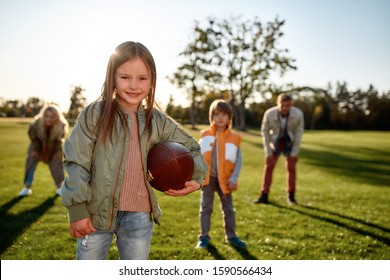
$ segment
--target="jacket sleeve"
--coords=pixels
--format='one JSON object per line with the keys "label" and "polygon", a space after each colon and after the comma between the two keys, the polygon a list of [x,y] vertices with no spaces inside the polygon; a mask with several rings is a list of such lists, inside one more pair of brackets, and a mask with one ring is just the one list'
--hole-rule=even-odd
{"label": "jacket sleeve", "polygon": [[270,145],[271,145],[271,138],[270,129],[271,129],[269,121],[269,115],[270,111],[266,111],[264,114],[262,121],[261,130],[261,132],[263,140],[264,149],[266,156],[272,156],[273,154],[273,152]]}
{"label": "jacket sleeve", "polygon": [[97,117],[93,107],[88,110],[84,109],[79,116],[77,122],[68,138],[66,140],[64,144],[64,168],[67,174],[67,176],[62,187],[62,202],[64,206],[68,208],[69,216],[69,221],[72,222],[89,217],[90,215],[87,209],[87,202],[92,199],[90,186],[92,158],[97,136],[96,133],[96,125],[95,127]]}
{"label": "jacket sleeve", "polygon": [[237,158],[235,163],[235,167],[231,176],[230,177],[229,181],[233,183],[233,184],[237,184],[238,178],[241,170],[242,164],[242,155],[240,147],[238,147],[237,154]]}
{"label": "jacket sleeve", "polygon": [[167,141],[171,141],[179,143],[185,146],[192,154],[194,161],[194,171],[192,179],[202,185],[205,178],[207,174],[207,166],[205,162],[201,153],[200,146],[196,140],[179,124],[169,117],[162,113],[160,113],[158,118],[161,123],[162,130],[160,134],[159,142]]}
{"label": "jacket sleeve", "polygon": [[297,111],[298,117],[298,121],[294,134],[294,143],[291,152],[291,156],[296,157],[298,157],[299,152],[302,138],[304,130],[304,119],[303,112],[300,110]]}

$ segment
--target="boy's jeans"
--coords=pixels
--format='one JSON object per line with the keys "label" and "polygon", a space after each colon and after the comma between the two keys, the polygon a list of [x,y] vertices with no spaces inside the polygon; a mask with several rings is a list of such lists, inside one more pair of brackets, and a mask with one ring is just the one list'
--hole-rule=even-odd
{"label": "boy's jeans", "polygon": [[98,229],[94,233],[83,238],[78,238],[77,243],[77,251],[76,258],[79,260],[105,260],[115,233],[116,237],[116,241],[120,259],[125,260],[145,260],[149,257],[150,246],[153,230],[153,222],[149,212],[118,212],[117,226],[114,232],[107,230]]}
{"label": "boy's jeans", "polygon": [[210,177],[210,181],[209,185],[205,186],[202,191],[201,196],[200,221],[201,232],[199,238],[204,239],[210,240],[209,232],[211,225],[211,217],[213,210],[214,194],[217,193],[220,199],[220,203],[222,212],[223,219],[223,223],[225,231],[226,239],[236,237],[236,233],[235,214],[235,210],[233,206],[233,200],[231,192],[225,196],[219,186],[218,179],[215,177]]}

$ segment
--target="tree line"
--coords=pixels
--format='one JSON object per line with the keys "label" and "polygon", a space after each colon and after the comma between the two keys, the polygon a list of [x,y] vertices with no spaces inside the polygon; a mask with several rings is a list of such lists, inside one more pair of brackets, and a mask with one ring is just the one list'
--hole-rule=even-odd
{"label": "tree line", "polygon": [[[19,100],[6,100],[0,97],[0,117],[33,117],[37,115],[45,104],[54,104],[58,106],[55,102],[46,102],[38,97],[29,97],[26,102]],[[81,86],[71,86],[70,99],[70,106],[68,110],[65,114],[65,116],[71,124],[75,120],[82,109],[86,106],[87,102],[86,98],[84,95],[85,88],[84,90]]]}
{"label": "tree line", "polygon": [[379,93],[371,84],[366,91],[360,89],[353,91],[349,90],[346,83],[337,82],[334,90],[330,85],[325,89],[306,86],[287,85],[277,86],[270,81],[270,76],[275,74],[282,76],[288,71],[297,70],[296,60],[289,55],[288,49],[281,46],[281,39],[284,35],[282,29],[286,21],[277,18],[264,24],[257,18],[243,20],[240,16],[227,19],[220,19],[213,17],[207,18],[203,21],[195,21],[191,39],[180,55],[182,62],[175,72],[167,78],[175,85],[184,91],[190,104],[189,109],[173,105],[173,97],[168,105],[167,110],[169,114],[185,123],[190,123],[194,129],[196,123],[208,123],[208,107],[214,98],[222,98],[229,101],[234,111],[234,127],[240,130],[245,130],[247,126],[258,127],[260,123],[265,110],[275,105],[276,96],[282,92],[290,93],[295,98],[295,105],[304,111],[306,129],[367,129],[390,130],[389,117],[390,111],[389,92]]}
{"label": "tree line", "polygon": [[[293,97],[295,106],[299,107],[304,112],[305,124],[305,129],[319,130],[324,129],[349,130],[390,130],[390,91],[385,92],[380,94],[371,84],[366,91],[360,89],[353,91],[349,90],[347,84],[338,82],[333,90],[331,86],[326,89],[307,87],[309,86],[300,87],[270,88],[268,93],[266,94],[267,98],[259,102],[253,101],[249,103],[245,111],[245,120],[247,127],[259,129],[264,112],[271,107],[276,105],[276,101],[277,95],[283,92],[288,93]],[[209,124],[208,112],[211,102],[217,98],[228,100],[229,96],[225,93],[211,93],[201,97],[201,99],[196,106],[196,124]],[[171,98],[166,109],[167,113],[181,123],[191,124],[191,109],[187,107],[175,106],[173,98]]]}
{"label": "tree line", "polygon": [[[265,110],[275,105],[276,97],[281,91],[292,94],[296,106],[304,111],[306,129],[357,129],[390,130],[390,91],[379,93],[373,85],[369,85],[367,90],[349,90],[346,82],[337,82],[335,86],[329,85],[324,89],[290,84],[284,85],[275,85],[270,79],[271,74],[282,76],[288,71],[297,70],[296,60],[290,56],[287,48],[281,46],[281,39],[284,35],[282,29],[286,21],[277,18],[267,23],[262,23],[259,18],[247,19],[238,16],[227,19],[209,17],[201,21],[195,21],[189,42],[179,56],[181,63],[176,70],[166,78],[185,94],[190,104],[188,108],[175,105],[172,95],[166,109],[167,113],[180,122],[191,124],[193,129],[198,124],[208,124],[208,107],[215,98],[222,98],[229,101],[232,106],[234,114],[234,128],[241,130],[259,126]],[[16,100],[1,100],[0,111],[2,116],[35,116],[44,102],[38,98],[33,96],[24,104]],[[72,86],[70,107],[66,117],[73,121],[86,103],[81,86]]]}
{"label": "tree line", "polygon": [[[357,90],[353,91],[349,90],[347,84],[345,83],[337,83],[334,89],[329,85],[327,89],[307,87],[291,87],[281,88],[271,87],[266,95],[267,99],[257,102],[250,102],[245,112],[245,121],[248,127],[257,128],[260,126],[263,115],[266,110],[276,104],[276,98],[279,93],[284,92],[291,94],[294,99],[294,105],[300,108],[304,112],[305,122],[305,129],[311,129],[315,130],[324,129],[363,130],[390,130],[390,90],[381,94],[371,85],[367,90]],[[0,100],[0,114],[4,117],[32,117],[38,114],[45,102],[37,97],[31,97],[24,103],[17,100]],[[202,96],[196,106],[196,124],[209,124],[208,112],[211,102],[217,98],[228,100],[230,96],[226,93],[211,93]],[[68,112],[64,114],[71,124],[72,124],[86,104],[86,99],[83,94],[84,90],[81,86],[73,86],[70,95],[70,106]],[[175,106],[172,96],[166,108],[167,113],[182,124],[191,124],[191,107]]]}

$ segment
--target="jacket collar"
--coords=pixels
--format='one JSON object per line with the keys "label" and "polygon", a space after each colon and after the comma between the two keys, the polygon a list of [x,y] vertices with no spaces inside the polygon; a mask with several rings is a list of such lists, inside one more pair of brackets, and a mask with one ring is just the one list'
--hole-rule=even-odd
{"label": "jacket collar", "polygon": [[[145,110],[144,105],[141,104],[138,108],[136,112],[137,115],[140,116],[144,114]],[[118,98],[117,100],[115,97],[114,102],[117,104],[118,108],[123,115],[127,114],[124,112],[123,108],[118,100]]]}

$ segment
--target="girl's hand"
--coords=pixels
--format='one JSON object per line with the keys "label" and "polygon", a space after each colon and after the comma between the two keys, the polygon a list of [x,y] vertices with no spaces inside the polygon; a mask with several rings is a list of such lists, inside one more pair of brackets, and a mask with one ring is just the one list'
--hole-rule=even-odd
{"label": "girl's hand", "polygon": [[73,237],[78,238],[82,238],[89,234],[90,234],[96,231],[96,228],[94,227],[90,218],[86,218],[81,220],[80,220],[70,223],[70,235]]}
{"label": "girl's hand", "polygon": [[177,190],[169,189],[170,190],[163,192],[167,195],[174,196],[183,196],[191,193],[195,191],[200,190],[201,186],[199,183],[193,180],[191,181],[189,181],[185,182],[184,187],[181,189]]}

